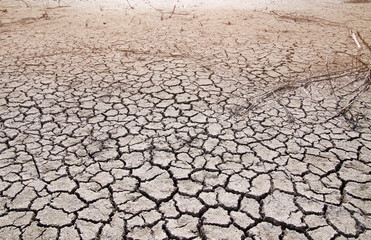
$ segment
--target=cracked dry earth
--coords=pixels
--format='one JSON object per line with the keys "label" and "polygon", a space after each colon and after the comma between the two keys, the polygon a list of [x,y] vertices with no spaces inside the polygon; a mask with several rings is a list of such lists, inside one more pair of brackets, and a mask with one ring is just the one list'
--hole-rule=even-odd
{"label": "cracked dry earth", "polygon": [[[22,17],[3,22],[0,28],[0,121],[0,239],[296,239],[371,239],[371,172],[370,91],[366,88],[351,105],[357,111],[351,116],[338,113],[353,96],[360,83],[354,80],[364,75],[350,71],[332,80],[314,82],[295,88],[273,91],[284,80],[299,81],[310,74],[321,74],[325,63],[335,51],[357,51],[354,41],[349,36],[349,28],[357,28],[366,39],[370,39],[369,25],[356,16],[364,14],[358,5],[338,5],[335,9],[353,13],[344,16],[325,7],[327,19],[316,17],[291,19],[275,12],[246,10],[180,11],[171,17],[153,10],[141,11],[137,9],[116,10],[101,8],[82,9],[76,7],[48,9],[46,17],[42,8],[27,9],[21,2],[10,4],[0,18],[15,17],[17,11],[22,11]],[[350,64],[344,56],[331,61],[330,70],[338,70]],[[369,9],[369,4],[363,4],[364,10]]]}

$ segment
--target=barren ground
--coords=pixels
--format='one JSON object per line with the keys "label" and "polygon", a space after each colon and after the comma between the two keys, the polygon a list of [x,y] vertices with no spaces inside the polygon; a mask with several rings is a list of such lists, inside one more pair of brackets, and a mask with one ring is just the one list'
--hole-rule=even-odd
{"label": "barren ground", "polygon": [[371,239],[371,142],[370,51],[366,44],[371,42],[371,3],[344,3],[340,1],[267,1],[185,1],[60,1],[18,1],[0,0],[0,239],[306,239]]}

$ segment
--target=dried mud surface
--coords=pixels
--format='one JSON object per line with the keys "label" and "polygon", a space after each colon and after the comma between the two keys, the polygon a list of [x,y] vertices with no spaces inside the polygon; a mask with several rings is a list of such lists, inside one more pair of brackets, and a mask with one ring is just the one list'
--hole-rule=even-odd
{"label": "dried mud surface", "polygon": [[371,239],[371,167],[370,94],[369,52],[359,37],[360,50],[349,32],[358,33],[366,41],[371,42],[370,20],[371,4],[316,3],[309,7],[292,6],[283,8],[276,5],[240,9],[226,8],[185,7],[159,6],[130,1],[115,5],[93,2],[68,3],[59,8],[57,2],[15,1],[0,0],[0,239],[278,239]]}

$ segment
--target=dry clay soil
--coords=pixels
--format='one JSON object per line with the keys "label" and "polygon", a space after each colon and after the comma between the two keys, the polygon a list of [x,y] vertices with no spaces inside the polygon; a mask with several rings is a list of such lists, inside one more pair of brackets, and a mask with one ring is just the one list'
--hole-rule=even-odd
{"label": "dry clay soil", "polygon": [[[371,239],[371,117],[370,76],[368,70],[370,53],[361,39],[371,43],[371,3],[353,4],[336,1],[251,1],[245,5],[236,0],[234,5],[208,3],[204,1],[68,1],[24,1],[0,1],[0,239],[288,239],[338,239]],[[351,36],[354,32],[361,49]]]}

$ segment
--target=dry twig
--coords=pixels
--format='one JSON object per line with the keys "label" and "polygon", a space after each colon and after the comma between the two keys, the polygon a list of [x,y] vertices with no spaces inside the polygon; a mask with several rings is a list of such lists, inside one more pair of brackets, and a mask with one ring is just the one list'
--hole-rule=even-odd
{"label": "dry twig", "polygon": [[173,9],[169,18],[171,18],[173,15],[175,11],[176,5],[174,5]]}
{"label": "dry twig", "polygon": [[299,15],[295,13],[290,13],[282,14],[278,13],[275,11],[270,11],[270,13],[275,15],[279,17],[278,18],[285,21],[298,22],[309,22],[313,20],[315,18],[313,17]]}
{"label": "dry twig", "polygon": [[135,9],[134,8],[130,3],[129,0],[126,0],[128,4],[131,9]]}
{"label": "dry twig", "polygon": [[362,42],[366,47],[369,51],[371,55],[371,47],[364,39],[360,34],[358,31],[356,32],[358,37],[360,38]]}
{"label": "dry twig", "polygon": [[23,2],[26,6],[28,8],[31,6],[24,0],[16,0],[19,1]]}

